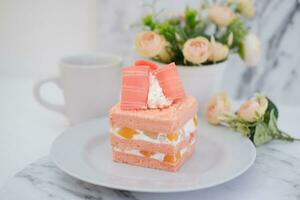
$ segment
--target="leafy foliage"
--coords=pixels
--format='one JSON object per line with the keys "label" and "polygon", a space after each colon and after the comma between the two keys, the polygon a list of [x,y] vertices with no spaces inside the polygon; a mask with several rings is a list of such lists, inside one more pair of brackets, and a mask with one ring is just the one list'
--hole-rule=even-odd
{"label": "leafy foliage", "polygon": [[228,38],[231,32],[233,35],[233,41],[231,47],[232,48],[236,49],[238,52],[238,50],[244,39],[247,33],[247,31],[240,17],[236,17],[228,27],[225,33],[225,34],[220,37],[220,41],[221,41],[224,43],[226,43]]}
{"label": "leafy foliage", "polygon": [[157,29],[158,33],[159,33],[164,36],[167,41],[169,42],[170,46],[168,47],[169,49],[172,53],[172,60],[177,63],[179,64],[183,64],[183,55],[181,49],[182,44],[183,46],[183,42],[177,36],[177,34],[176,27],[172,25],[169,21],[166,21],[158,25]]}
{"label": "leafy foliage", "polygon": [[[142,19],[142,24],[145,29],[157,32],[165,38],[168,42],[168,52],[171,52],[171,60],[177,64],[192,64],[186,62],[183,55],[182,50],[184,43],[189,39],[194,38],[200,36],[205,37],[209,40],[213,36],[217,42],[222,42],[220,43],[226,44],[230,34],[233,35],[233,39],[232,44],[229,48],[235,51],[239,51],[240,45],[246,35],[247,31],[240,17],[238,12],[234,9],[232,9],[236,16],[235,18],[228,27],[220,27],[214,24],[200,14],[207,8],[207,5],[202,7],[199,9],[195,9],[187,6],[183,15],[177,15],[170,17],[165,17],[161,19],[155,14],[147,15]],[[208,30],[214,28],[215,30],[214,32],[208,34]],[[203,65],[208,64],[212,64],[212,62],[208,61]]]}
{"label": "leafy foliage", "polygon": [[149,28],[150,30],[154,30],[156,28],[157,24],[158,23],[154,22],[153,17],[150,15],[145,16],[142,20],[142,22],[144,26]]}
{"label": "leafy foliage", "polygon": [[197,10],[193,9],[189,7],[187,7],[185,11],[185,25],[184,30],[187,35],[190,35],[194,31],[196,30],[194,30],[196,26],[199,22],[199,20],[197,20],[197,16],[198,14]]}

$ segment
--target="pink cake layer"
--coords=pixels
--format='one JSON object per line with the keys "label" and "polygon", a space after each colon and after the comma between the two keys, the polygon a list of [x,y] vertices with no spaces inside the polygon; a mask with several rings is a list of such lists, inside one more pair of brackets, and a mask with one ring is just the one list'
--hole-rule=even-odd
{"label": "pink cake layer", "polygon": [[116,162],[125,163],[138,166],[150,168],[165,170],[167,171],[174,172],[178,171],[180,168],[185,162],[191,156],[194,151],[195,147],[195,144],[192,144],[187,151],[178,162],[174,164],[162,161],[160,161],[156,159],[147,157],[143,157],[130,154],[123,153],[118,151],[113,151],[113,160]]}
{"label": "pink cake layer", "polygon": [[110,124],[112,128],[120,128],[125,127],[152,132],[169,133],[173,132],[179,129],[189,120],[197,113],[198,107],[197,102],[194,97],[188,96],[174,104],[168,108],[164,109],[158,109],[136,110],[121,110],[119,103],[112,108],[110,112]]}
{"label": "pink cake layer", "polygon": [[194,131],[193,133],[191,133],[189,138],[186,138],[175,146],[168,144],[163,144],[153,143],[141,140],[130,140],[121,138],[112,134],[110,134],[111,142],[112,146],[122,150],[130,149],[145,150],[145,151],[161,153],[168,154],[174,154],[180,150],[184,148],[193,140],[195,140],[196,134]]}

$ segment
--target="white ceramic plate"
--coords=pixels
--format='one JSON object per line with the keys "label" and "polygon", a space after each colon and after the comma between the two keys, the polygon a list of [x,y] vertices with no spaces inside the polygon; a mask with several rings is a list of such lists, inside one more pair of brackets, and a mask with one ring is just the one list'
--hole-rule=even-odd
{"label": "white ceramic plate", "polygon": [[202,120],[199,125],[198,136],[196,144],[196,151],[188,161],[183,166],[179,171],[174,173],[116,163],[112,162],[111,155],[111,147],[109,142],[108,131],[109,130],[107,117],[91,121],[74,127],[67,130],[58,137],[53,144],[51,150],[51,156],[58,167],[68,174],[81,180],[94,184],[111,188],[134,191],[149,192],[171,192],[188,191],[215,186],[228,181],[237,177],[247,170],[254,162],[256,155],[256,150],[252,143],[246,138],[225,128],[211,126]]}

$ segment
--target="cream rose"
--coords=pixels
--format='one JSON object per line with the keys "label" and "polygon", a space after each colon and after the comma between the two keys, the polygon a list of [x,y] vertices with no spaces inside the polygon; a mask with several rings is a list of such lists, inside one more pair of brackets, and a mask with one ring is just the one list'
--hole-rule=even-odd
{"label": "cream rose", "polygon": [[167,43],[164,37],[152,31],[146,31],[148,32],[143,32],[139,33],[136,39],[135,46],[139,54],[146,57],[154,57],[158,55],[164,50],[167,45]]}
{"label": "cream rose", "polygon": [[212,50],[212,52],[209,58],[207,59],[210,61],[218,62],[219,61],[223,60],[227,58],[229,53],[229,48],[225,45],[222,44],[218,42],[213,41],[215,42],[211,42]]}
{"label": "cream rose", "polygon": [[241,45],[240,54],[243,59],[248,65],[253,66],[257,65],[260,61],[261,55],[261,45],[260,41],[256,35],[252,33],[250,33],[245,36],[244,40]]}
{"label": "cream rose", "polygon": [[211,54],[211,45],[209,41],[204,37],[195,37],[197,38],[190,39],[186,41],[183,47],[183,54],[185,59],[190,62],[194,64],[199,64],[204,63],[208,59]]}
{"label": "cream rose", "polygon": [[245,121],[249,122],[253,122],[257,121],[257,119],[264,115],[264,114],[267,109],[268,105],[268,101],[265,96],[259,95],[255,95],[254,97],[249,100],[248,100],[241,105],[237,113],[239,117]]}
{"label": "cream rose", "polygon": [[208,122],[214,125],[216,125],[220,123],[220,117],[221,117],[225,114],[230,112],[231,106],[228,97],[226,93],[220,93],[216,95],[215,95],[207,104],[205,107],[205,116]]}
{"label": "cream rose", "polygon": [[233,13],[230,9],[229,7],[225,6],[221,6],[217,5],[210,8],[208,12],[208,16],[210,20],[211,21],[215,24],[221,26],[227,26],[231,23],[234,18],[234,14]]}
{"label": "cream rose", "polygon": [[254,16],[256,11],[256,7],[253,1],[251,0],[238,0],[238,9],[241,13],[243,15],[247,17],[252,17]]}
{"label": "cream rose", "polygon": [[171,55],[169,51],[168,52],[167,48],[163,48],[159,53],[158,56],[160,60],[161,61],[165,63],[167,63],[171,62]]}

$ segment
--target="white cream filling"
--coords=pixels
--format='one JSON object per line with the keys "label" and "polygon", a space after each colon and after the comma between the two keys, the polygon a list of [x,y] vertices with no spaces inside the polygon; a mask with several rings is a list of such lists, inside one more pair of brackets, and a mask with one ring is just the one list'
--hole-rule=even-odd
{"label": "white cream filling", "polygon": [[[189,138],[191,133],[195,131],[196,131],[197,126],[195,125],[193,117],[192,119],[185,123],[185,125],[180,129],[179,130],[179,135],[177,140],[173,141],[168,140],[165,133],[158,133],[158,135],[157,139],[150,138],[150,137],[144,134],[144,131],[140,130],[134,130],[140,133],[136,135],[130,140],[141,140],[153,143],[160,144],[166,144],[173,145],[175,146],[181,142],[186,138]],[[121,129],[119,128],[114,128],[116,129],[111,129],[110,132],[116,136],[123,138],[118,134],[118,131]]]}
{"label": "white cream filling", "polygon": [[[138,156],[145,157],[145,155],[141,154],[139,150],[133,149],[122,150],[117,148],[118,147],[113,147],[113,150],[116,151],[124,153]],[[162,161],[163,161],[165,156],[165,154],[161,153],[156,153],[152,155],[149,157],[157,160]],[[187,146],[183,148],[180,150],[180,154],[181,158],[189,149],[189,146]],[[195,140],[193,140],[190,144],[190,146],[194,144],[195,142]]]}
{"label": "white cream filling", "polygon": [[150,158],[157,159],[155,160],[163,161],[165,156],[165,154],[159,153],[155,153],[155,154],[150,156]]}
{"label": "white cream filling", "polygon": [[162,89],[160,86],[158,81],[155,76],[151,73],[150,74],[150,83],[148,95],[148,99],[147,103],[149,108],[154,108],[152,109],[159,108],[163,108],[168,106],[172,104],[172,101],[168,100],[163,93]]}

